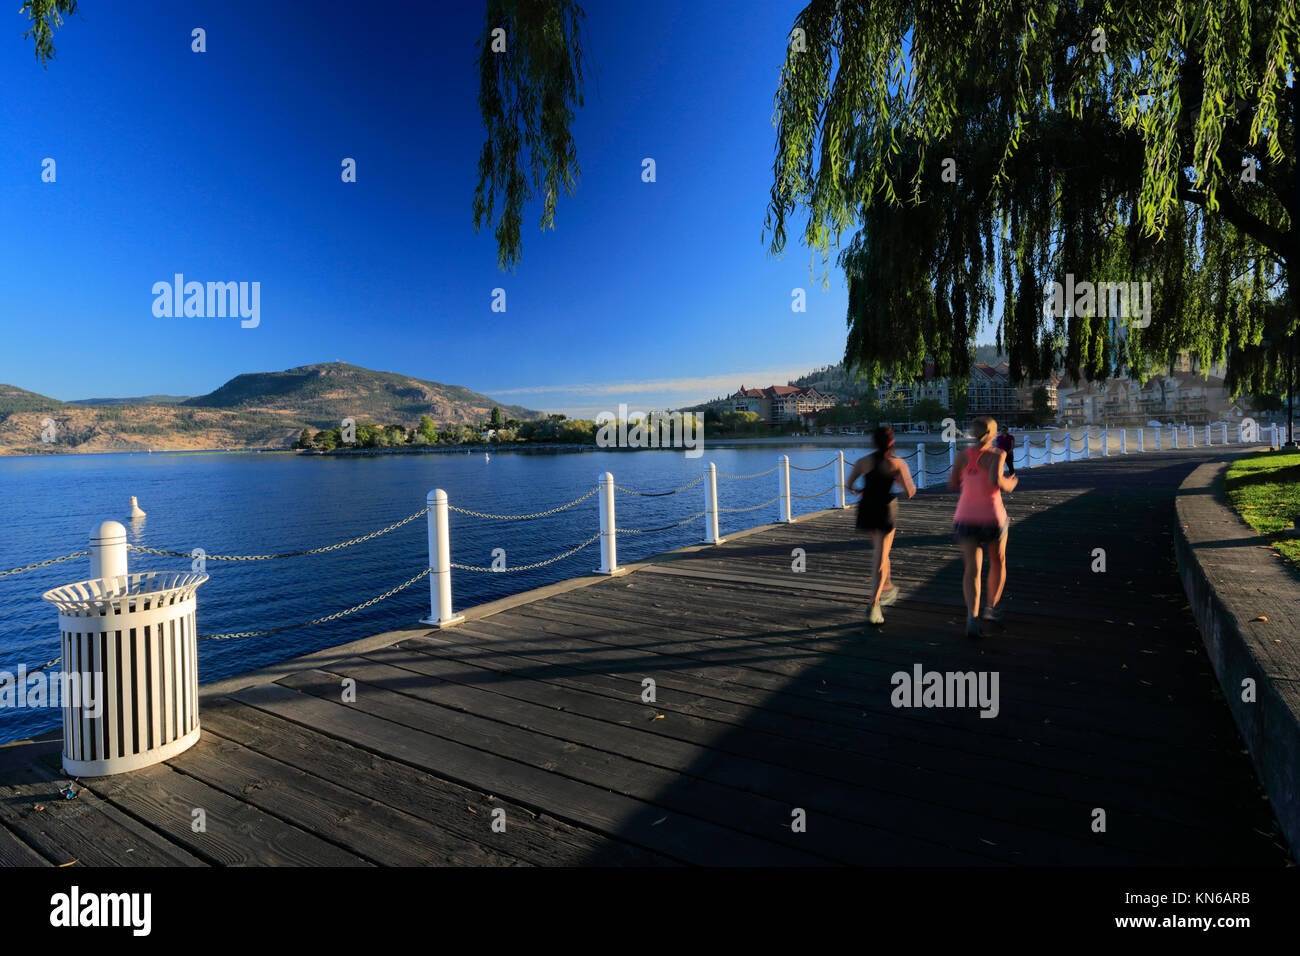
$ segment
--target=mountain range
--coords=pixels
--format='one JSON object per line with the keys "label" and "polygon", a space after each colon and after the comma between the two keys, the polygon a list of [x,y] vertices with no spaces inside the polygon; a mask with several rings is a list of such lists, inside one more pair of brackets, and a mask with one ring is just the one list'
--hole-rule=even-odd
{"label": "mountain range", "polygon": [[339,361],[303,366],[282,371],[240,374],[206,395],[194,397],[155,395],[133,398],[99,398],[65,402],[9,385],[0,384],[0,454],[235,448],[287,449],[304,428],[319,429],[338,427],[342,419],[413,427],[426,414],[440,426],[476,424],[487,420],[493,407],[499,407],[503,417],[525,420],[543,418],[545,413],[499,402],[458,385],[449,385],[389,372],[375,371]]}

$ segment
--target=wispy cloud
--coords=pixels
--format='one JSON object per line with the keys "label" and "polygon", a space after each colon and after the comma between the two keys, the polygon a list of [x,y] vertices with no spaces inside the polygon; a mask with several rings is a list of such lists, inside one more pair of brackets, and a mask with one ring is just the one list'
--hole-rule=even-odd
{"label": "wispy cloud", "polygon": [[609,396],[625,402],[643,395],[681,395],[683,404],[694,404],[733,392],[743,384],[749,387],[762,387],[774,384],[783,384],[812,370],[812,365],[793,368],[743,371],[711,376],[628,382],[529,386],[510,389],[487,389],[486,393],[494,396],[521,395],[545,397]]}

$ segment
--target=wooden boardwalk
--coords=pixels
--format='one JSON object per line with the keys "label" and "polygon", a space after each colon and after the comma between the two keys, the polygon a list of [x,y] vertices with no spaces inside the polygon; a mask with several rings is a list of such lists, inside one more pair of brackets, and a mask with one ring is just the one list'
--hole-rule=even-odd
{"label": "wooden boardwalk", "polygon": [[[963,636],[959,559],[950,533],[954,496],[931,490],[902,505],[893,574],[903,594],[879,630],[863,622],[868,543],[852,530],[852,512],[828,512],[643,564],[632,574],[578,586],[571,582],[488,606],[455,630],[398,632],[210,689],[202,708],[203,739],[185,755],[141,772],[90,781],[76,799],[60,799],[56,741],[0,748],[0,863],[107,865],[313,864],[644,865],[715,864],[1016,865],[1286,864],[1290,860],[1212,674],[1177,578],[1171,544],[1174,491],[1193,467],[1222,452],[1212,448],[1057,465],[1028,471],[1013,497],[1005,631],[975,643]],[[975,709],[893,707],[891,674],[924,670],[997,672],[1000,713],[988,720]],[[791,571],[795,548],[806,551],[806,571]],[[356,681],[356,702],[342,701],[344,679]],[[1096,547],[1105,550],[1106,572],[1091,571]],[[641,700],[646,679],[655,681],[656,702]],[[1105,811],[1105,832],[1092,829],[1096,809]],[[801,809],[807,829],[791,826]]]}

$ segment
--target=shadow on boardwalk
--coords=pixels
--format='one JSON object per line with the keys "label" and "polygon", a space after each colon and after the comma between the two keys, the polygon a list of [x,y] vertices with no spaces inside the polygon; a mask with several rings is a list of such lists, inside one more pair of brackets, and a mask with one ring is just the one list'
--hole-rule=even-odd
{"label": "shadow on boardwalk", "polygon": [[[624,577],[549,596],[445,632],[413,632],[406,640],[206,703],[203,742],[167,765],[91,784],[86,806],[100,809],[101,826],[142,830],[160,861],[230,862],[995,865],[1285,864],[1289,858],[1204,655],[1176,574],[1171,543],[1174,492],[1190,469],[1218,453],[1212,449],[1090,461],[1027,471],[1012,497],[1006,630],[975,643],[963,637],[959,562],[950,533],[954,496],[930,490],[901,505],[893,574],[903,593],[880,629],[863,622],[868,544],[852,530],[852,512],[824,514],[708,549],[671,555]],[[988,720],[975,709],[893,707],[891,674],[923,670],[997,672],[1000,712]],[[0,777],[0,835],[56,862],[68,836],[39,830],[21,804],[57,773],[48,754]],[[188,807],[211,806],[209,834],[191,834]],[[356,680],[356,702],[340,701],[343,679]],[[806,551],[806,571],[791,571],[795,548]],[[1097,548],[1105,550],[1106,572],[1091,572]],[[807,820],[805,833],[791,829],[796,810]],[[642,699],[652,679],[655,702]]]}

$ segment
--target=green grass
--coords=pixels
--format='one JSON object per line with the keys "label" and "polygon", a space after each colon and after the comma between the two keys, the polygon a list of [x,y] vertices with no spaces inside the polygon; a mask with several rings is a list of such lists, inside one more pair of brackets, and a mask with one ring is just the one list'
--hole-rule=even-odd
{"label": "green grass", "polygon": [[1224,486],[1229,502],[1250,526],[1268,539],[1277,552],[1284,556],[1294,569],[1300,572],[1300,538],[1289,533],[1296,518],[1300,516],[1300,452],[1263,452],[1246,456],[1233,463],[1225,477]]}

